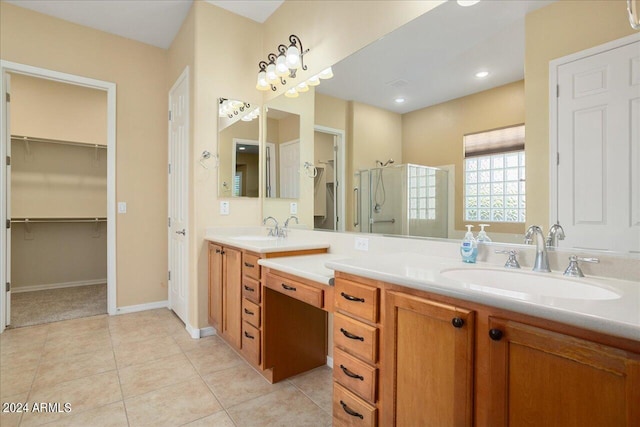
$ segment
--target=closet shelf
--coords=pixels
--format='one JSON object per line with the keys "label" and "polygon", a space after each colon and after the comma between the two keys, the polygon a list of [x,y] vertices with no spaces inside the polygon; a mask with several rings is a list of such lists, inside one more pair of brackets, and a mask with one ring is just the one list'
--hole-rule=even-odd
{"label": "closet shelf", "polygon": [[91,223],[106,222],[108,218],[104,217],[66,217],[62,218],[12,218],[11,223],[72,223]]}
{"label": "closet shelf", "polygon": [[82,142],[59,140],[42,138],[32,137],[17,135],[11,135],[11,140],[16,142],[20,141],[25,142],[46,143],[53,144],[68,145],[82,147],[103,149],[107,149],[107,145],[95,144]]}

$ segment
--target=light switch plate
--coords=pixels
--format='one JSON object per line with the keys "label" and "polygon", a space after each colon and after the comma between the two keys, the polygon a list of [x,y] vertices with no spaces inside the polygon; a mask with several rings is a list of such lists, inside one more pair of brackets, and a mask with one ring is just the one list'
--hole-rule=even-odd
{"label": "light switch plate", "polygon": [[229,201],[220,201],[220,207],[219,205],[220,215],[229,215],[230,211]]}
{"label": "light switch plate", "polygon": [[355,240],[355,249],[357,250],[364,251],[368,251],[368,249],[369,239],[367,238],[356,237]]}
{"label": "light switch plate", "polygon": [[119,202],[117,203],[118,213],[123,214],[127,212],[127,203],[125,202]]}
{"label": "light switch plate", "polygon": [[296,215],[298,212],[298,207],[296,202],[292,202],[291,204],[290,202],[290,214],[292,215]]}

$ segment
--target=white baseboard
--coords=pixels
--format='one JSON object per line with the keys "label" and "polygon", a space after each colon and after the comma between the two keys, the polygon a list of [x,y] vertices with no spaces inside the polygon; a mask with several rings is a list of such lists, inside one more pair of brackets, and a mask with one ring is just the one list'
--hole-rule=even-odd
{"label": "white baseboard", "polygon": [[200,331],[200,337],[203,338],[203,337],[217,335],[217,331],[214,327],[208,326],[209,327],[201,328]]}
{"label": "white baseboard", "polygon": [[108,279],[104,278],[105,279],[100,279],[88,280],[69,282],[55,283],[36,285],[19,286],[13,285],[11,291],[13,293],[17,293],[56,289],[74,287],[82,286],[95,285],[106,284]]}
{"label": "white baseboard", "polygon": [[186,323],[185,326],[185,328],[189,334],[192,339],[199,339],[201,336],[201,330],[190,325],[191,324]]}
{"label": "white baseboard", "polygon": [[329,356],[326,357],[327,361],[326,365],[331,368],[333,369],[333,358]]}
{"label": "white baseboard", "polygon": [[149,310],[161,308],[168,308],[168,300],[163,300],[165,301],[160,301],[149,303],[120,307],[116,308],[116,315],[131,313]]}

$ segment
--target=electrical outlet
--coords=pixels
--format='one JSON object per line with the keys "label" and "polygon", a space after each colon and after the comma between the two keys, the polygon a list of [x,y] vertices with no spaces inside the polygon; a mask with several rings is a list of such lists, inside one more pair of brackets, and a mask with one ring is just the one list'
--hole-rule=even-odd
{"label": "electrical outlet", "polygon": [[290,214],[292,215],[296,215],[298,212],[298,207],[296,202],[292,202],[291,204],[290,202]]}
{"label": "electrical outlet", "polygon": [[230,211],[229,201],[220,201],[219,212],[220,210],[220,215],[229,215]]}
{"label": "electrical outlet", "polygon": [[117,203],[118,213],[123,214],[127,212],[127,203],[125,202],[119,202]]}
{"label": "electrical outlet", "polygon": [[368,251],[369,238],[356,237],[355,240],[355,249],[357,250],[364,251]]}

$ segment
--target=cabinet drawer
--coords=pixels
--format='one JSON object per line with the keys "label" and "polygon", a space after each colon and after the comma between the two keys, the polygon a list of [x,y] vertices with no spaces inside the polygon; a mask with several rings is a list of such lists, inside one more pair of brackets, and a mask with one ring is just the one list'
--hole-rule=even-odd
{"label": "cabinet drawer", "polygon": [[377,323],[379,310],[379,289],[374,287],[357,283],[343,279],[338,279],[335,284],[335,305],[336,309],[349,313],[374,323]]}
{"label": "cabinet drawer", "polygon": [[377,391],[377,369],[351,356],[339,349],[335,349],[334,353],[333,376],[336,381],[364,399],[372,403],[376,403]]}
{"label": "cabinet drawer", "polygon": [[378,329],[373,327],[349,318],[336,312],[334,316],[334,332],[333,334],[335,346],[339,347],[351,354],[373,364],[377,363],[378,345]]}
{"label": "cabinet drawer", "polygon": [[252,278],[256,280],[260,280],[260,267],[258,263],[259,257],[250,254],[244,253],[243,256],[242,272],[243,276]]}
{"label": "cabinet drawer", "polygon": [[249,324],[248,322],[244,321],[242,327],[242,352],[247,360],[258,366],[260,362],[260,355],[261,335],[260,330]]}
{"label": "cabinet drawer", "polygon": [[337,424],[345,426],[362,426],[375,427],[377,424],[377,409],[364,401],[334,381],[333,404],[333,414],[334,420],[339,420]]}
{"label": "cabinet drawer", "polygon": [[254,302],[255,303],[259,304],[261,300],[261,293],[260,282],[254,280],[247,277],[242,277],[242,296]]}
{"label": "cabinet drawer", "polygon": [[323,291],[319,289],[303,284],[299,282],[270,274],[267,274],[266,279],[266,286],[272,289],[316,307],[322,308],[323,304]]}
{"label": "cabinet drawer", "polygon": [[242,306],[242,319],[245,321],[258,328],[260,328],[261,324],[261,307],[258,305],[243,297]]}

